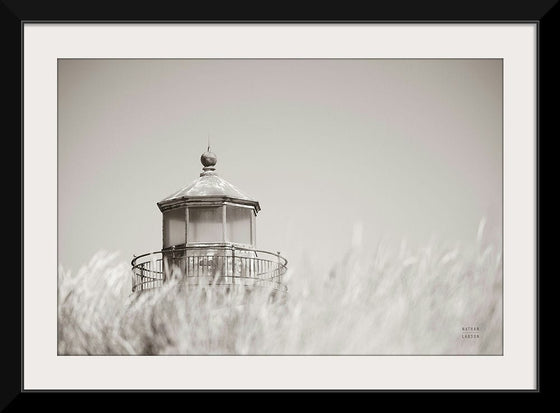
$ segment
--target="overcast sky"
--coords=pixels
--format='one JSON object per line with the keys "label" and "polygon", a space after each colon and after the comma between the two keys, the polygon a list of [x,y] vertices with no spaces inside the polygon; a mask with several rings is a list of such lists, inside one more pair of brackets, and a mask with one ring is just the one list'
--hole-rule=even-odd
{"label": "overcast sky", "polygon": [[480,218],[487,217],[490,228],[501,229],[502,173],[502,60],[186,60],[58,60],[58,220],[59,264],[75,271],[99,250],[120,251],[123,259],[161,248],[161,214],[155,203],[195,180],[201,171],[200,156],[206,148],[208,133],[217,158],[217,173],[248,195],[259,200],[262,209],[257,218],[258,248],[280,252],[295,266],[303,257],[329,267],[351,246],[354,229],[361,228],[363,246],[373,249],[378,241],[407,239],[411,245],[422,245],[432,236],[447,242],[473,242]]}

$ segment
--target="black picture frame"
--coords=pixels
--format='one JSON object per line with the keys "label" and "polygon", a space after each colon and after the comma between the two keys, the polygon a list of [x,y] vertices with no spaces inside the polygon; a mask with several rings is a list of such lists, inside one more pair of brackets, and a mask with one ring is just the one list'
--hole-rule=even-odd
{"label": "black picture frame", "polygon": [[[517,392],[542,393],[541,370],[541,326],[542,322],[541,295],[541,264],[540,198],[541,162],[540,137],[547,129],[552,137],[553,112],[555,105],[550,103],[558,90],[558,65],[555,61],[558,33],[558,0],[528,2],[494,1],[449,2],[445,1],[415,2],[411,1],[370,5],[368,10],[353,8],[340,9],[334,5],[314,12],[300,8],[294,13],[284,9],[280,12],[268,11],[249,19],[238,4],[217,8],[210,4],[207,10],[193,11],[188,4],[178,3],[169,6],[161,1],[158,5],[126,2],[105,2],[87,3],[67,1],[48,2],[13,0],[1,0],[0,7],[2,37],[5,41],[4,66],[6,89],[4,93],[6,125],[10,126],[11,132],[20,136],[20,278],[10,273],[5,273],[0,310],[3,315],[2,366],[3,385],[0,389],[0,410],[27,409],[32,400],[36,401],[39,395],[52,392],[23,390],[23,297],[22,293],[24,272],[23,261],[24,248],[23,191],[23,82],[23,26],[26,22],[59,23],[154,23],[187,22],[203,24],[210,23],[272,23],[277,24],[296,23],[384,23],[388,24],[407,23],[535,23],[537,27],[537,189],[536,197],[537,307],[536,351],[537,381],[535,390],[492,390],[483,392]],[[80,397],[80,403],[91,399],[95,407],[98,391],[57,391],[51,393],[67,393],[64,403],[69,403],[67,396]],[[371,390],[358,391],[384,393],[449,392],[442,390]],[[127,393],[143,403],[137,392],[169,393],[173,391],[132,391],[105,391],[109,393]],[[239,392],[234,390],[206,391],[182,390],[176,392]],[[349,392],[349,390],[323,390],[319,392]],[[270,389],[266,392],[290,392],[295,391]],[[480,392],[476,390],[455,390],[451,392]],[[260,12],[253,10],[253,15]]]}

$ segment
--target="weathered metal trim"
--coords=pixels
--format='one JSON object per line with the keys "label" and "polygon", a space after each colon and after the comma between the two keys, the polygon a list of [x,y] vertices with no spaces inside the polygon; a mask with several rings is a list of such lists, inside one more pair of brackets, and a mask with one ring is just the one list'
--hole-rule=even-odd
{"label": "weathered metal trim", "polygon": [[235,205],[253,207],[257,214],[261,208],[258,201],[245,200],[227,197],[219,197],[213,196],[211,197],[186,197],[178,198],[167,201],[158,202],[157,205],[161,212],[180,207],[192,205],[204,205],[204,204],[216,206],[228,203]]}

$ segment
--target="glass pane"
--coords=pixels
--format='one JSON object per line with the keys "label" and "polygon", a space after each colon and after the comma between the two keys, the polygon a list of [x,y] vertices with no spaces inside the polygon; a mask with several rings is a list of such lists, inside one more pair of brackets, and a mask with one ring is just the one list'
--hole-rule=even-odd
{"label": "glass pane", "polygon": [[256,217],[254,213],[254,211],[251,215],[251,229],[252,243],[250,243],[254,246],[256,246]]}
{"label": "glass pane", "polygon": [[189,210],[188,242],[208,242],[212,243],[217,242],[223,242],[222,209],[221,207],[191,207]]}
{"label": "glass pane", "polygon": [[163,217],[164,221],[163,236],[163,247],[166,248],[174,245],[185,244],[185,208],[178,208],[164,212]]}
{"label": "glass pane", "polygon": [[227,228],[226,232],[228,241],[243,244],[251,244],[251,216],[253,213],[252,209],[232,206],[228,205],[226,211],[226,222]]}

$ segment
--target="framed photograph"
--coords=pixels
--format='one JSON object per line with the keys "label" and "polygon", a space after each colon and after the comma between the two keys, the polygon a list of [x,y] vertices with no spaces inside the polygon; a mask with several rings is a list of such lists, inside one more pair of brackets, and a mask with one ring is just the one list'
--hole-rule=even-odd
{"label": "framed photograph", "polygon": [[323,390],[406,391],[538,390],[538,100],[540,17],[513,21],[253,21],[123,21],[115,22],[21,21],[23,224],[22,295],[22,392],[84,390],[183,391]]}

